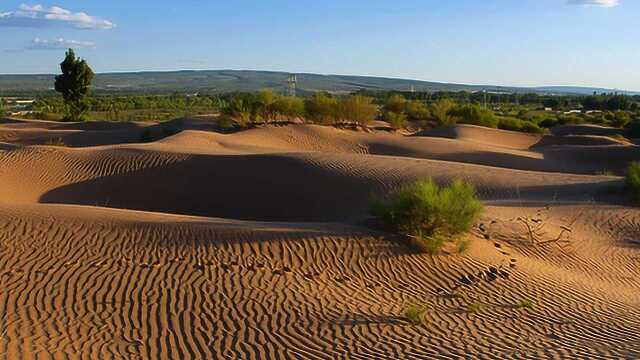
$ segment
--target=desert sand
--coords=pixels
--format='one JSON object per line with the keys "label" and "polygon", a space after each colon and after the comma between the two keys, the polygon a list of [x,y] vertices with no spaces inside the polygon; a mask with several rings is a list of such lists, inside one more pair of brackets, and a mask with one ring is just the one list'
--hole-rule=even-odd
{"label": "desert sand", "polygon": [[[271,126],[229,134],[218,133],[199,120],[169,123],[178,133],[146,143],[136,143],[146,128],[160,135],[162,125],[97,123],[67,124],[39,121],[5,120],[0,125],[0,358],[250,359],[279,358],[329,359],[334,358],[373,359],[525,358],[640,359],[640,212],[624,197],[622,174],[628,161],[640,159],[639,147],[609,137],[612,130],[598,127],[564,127],[545,137],[462,125],[408,136],[377,131],[369,133],[309,125]],[[468,252],[460,255],[449,249],[438,255],[423,254],[400,237],[367,227],[369,199],[403,182],[426,177],[444,182],[460,177],[475,183],[487,209],[467,237],[474,240]],[[417,302],[430,304],[424,325],[414,325],[402,315],[406,306]],[[469,281],[488,271],[497,276]],[[469,304],[478,304],[478,311],[468,312]]]}

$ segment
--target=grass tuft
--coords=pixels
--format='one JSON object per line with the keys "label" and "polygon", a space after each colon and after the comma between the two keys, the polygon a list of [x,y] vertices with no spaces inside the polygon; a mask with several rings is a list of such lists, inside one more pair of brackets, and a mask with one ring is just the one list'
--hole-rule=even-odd
{"label": "grass tuft", "polygon": [[526,300],[522,300],[514,306],[517,309],[529,309],[533,308],[533,303],[531,300],[525,299]]}
{"label": "grass tuft", "polygon": [[426,314],[430,308],[430,306],[426,304],[410,304],[406,306],[403,312],[404,317],[406,317],[411,323],[415,325],[419,325],[424,324]]}
{"label": "grass tuft", "polygon": [[474,303],[470,303],[466,305],[466,311],[469,313],[475,314],[480,312],[482,311],[484,307],[482,304],[475,302]]}

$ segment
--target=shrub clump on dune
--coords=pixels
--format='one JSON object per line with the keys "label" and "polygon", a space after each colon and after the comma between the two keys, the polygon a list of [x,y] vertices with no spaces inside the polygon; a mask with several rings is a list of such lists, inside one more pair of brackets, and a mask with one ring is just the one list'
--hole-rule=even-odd
{"label": "shrub clump on dune", "polygon": [[432,180],[420,180],[400,187],[390,192],[386,197],[374,201],[371,208],[371,213],[380,219],[387,228],[413,238],[422,249],[431,253],[439,251],[446,242],[457,240],[459,235],[469,230],[482,211],[483,205],[477,197],[475,187],[471,184],[461,180],[456,180],[445,186],[441,187]]}
{"label": "shrub clump on dune", "polygon": [[628,166],[625,176],[625,180],[626,186],[631,195],[633,200],[637,202],[640,201],[640,162],[633,162]]}

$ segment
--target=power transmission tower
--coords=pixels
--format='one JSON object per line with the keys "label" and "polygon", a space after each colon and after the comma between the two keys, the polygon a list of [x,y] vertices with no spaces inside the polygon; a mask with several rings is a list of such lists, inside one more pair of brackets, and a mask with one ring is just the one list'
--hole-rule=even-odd
{"label": "power transmission tower", "polygon": [[290,74],[287,81],[288,85],[288,90],[289,96],[296,96],[297,84],[297,75],[293,74]]}

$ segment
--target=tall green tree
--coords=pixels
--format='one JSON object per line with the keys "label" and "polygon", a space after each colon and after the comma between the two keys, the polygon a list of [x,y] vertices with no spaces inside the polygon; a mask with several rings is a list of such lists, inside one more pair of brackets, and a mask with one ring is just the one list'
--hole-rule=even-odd
{"label": "tall green tree", "polygon": [[90,92],[90,86],[95,74],[84,59],[76,58],[74,50],[70,48],[66,53],[65,59],[60,65],[62,74],[55,77],[55,90],[62,94],[66,107],[65,121],[80,121],[84,119],[84,115],[88,110],[88,106],[86,99]]}

